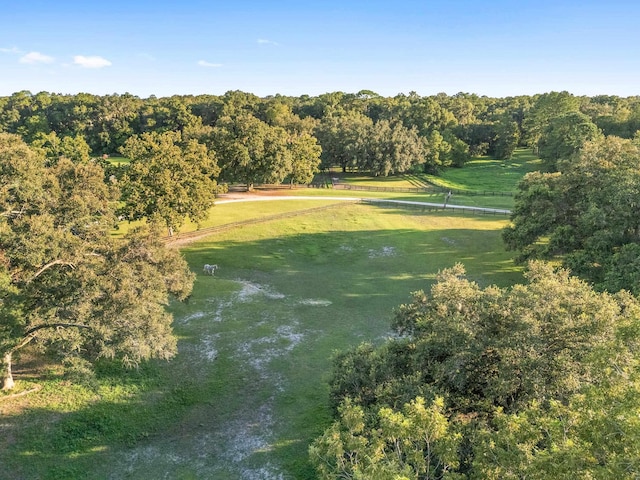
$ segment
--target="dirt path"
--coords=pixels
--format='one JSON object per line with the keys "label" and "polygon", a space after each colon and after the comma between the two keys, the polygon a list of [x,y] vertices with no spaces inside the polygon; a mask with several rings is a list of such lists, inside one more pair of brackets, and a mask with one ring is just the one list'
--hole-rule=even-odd
{"label": "dirt path", "polygon": [[[286,191],[276,190],[258,193],[252,192],[234,192],[220,195],[217,204],[224,204],[240,202],[265,201],[308,200],[330,200],[334,201],[364,203],[384,205],[399,205],[430,208],[456,211],[454,210],[474,212],[485,214],[510,215],[511,210],[460,205],[445,205],[439,203],[360,197],[323,196],[297,196],[287,195]],[[337,205],[328,205],[328,206],[299,210],[234,223],[205,228],[195,231],[177,235],[167,240],[168,244],[179,247],[186,245],[220,231],[239,226],[264,222],[287,217],[302,215],[321,209],[333,208]]]}
{"label": "dirt path", "polygon": [[432,202],[410,201],[400,200],[359,197],[325,196],[297,196],[287,195],[285,191],[268,191],[258,194],[250,192],[248,193],[230,193],[221,195],[216,203],[220,204],[237,202],[254,201],[285,200],[329,200],[376,203],[382,203],[405,205],[422,206],[454,210],[464,210],[508,215],[512,212],[507,209],[503,209],[462,205],[445,205],[441,202],[436,203]]}

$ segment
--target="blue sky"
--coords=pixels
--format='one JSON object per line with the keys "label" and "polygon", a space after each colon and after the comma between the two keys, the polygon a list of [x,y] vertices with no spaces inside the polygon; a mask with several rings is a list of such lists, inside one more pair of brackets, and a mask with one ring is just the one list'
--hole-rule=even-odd
{"label": "blue sky", "polygon": [[0,0],[0,96],[18,91],[103,94],[128,92],[142,97],[181,94],[222,94],[229,90],[241,90],[259,95],[316,95],[333,91],[355,92],[366,89],[388,96],[414,91],[421,95],[466,92],[499,97],[566,90],[578,95],[612,94],[621,96],[640,95],[640,2],[634,0],[478,1],[460,0],[386,1],[244,0],[222,1],[187,0],[17,1]]}

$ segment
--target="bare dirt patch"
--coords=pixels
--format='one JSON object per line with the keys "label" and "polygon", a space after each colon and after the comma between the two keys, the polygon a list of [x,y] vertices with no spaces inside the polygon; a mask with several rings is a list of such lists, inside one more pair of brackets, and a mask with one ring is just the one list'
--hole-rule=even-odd
{"label": "bare dirt patch", "polygon": [[328,306],[332,304],[333,303],[329,300],[323,299],[314,299],[308,298],[310,299],[304,299],[299,301],[299,304],[303,305],[314,306]]}
{"label": "bare dirt patch", "polygon": [[379,249],[368,249],[368,258],[374,258],[396,256],[396,248],[392,246],[385,246]]}
{"label": "bare dirt patch", "polygon": [[272,299],[282,299],[286,296],[273,290],[268,286],[255,283],[243,280],[235,280],[242,285],[241,291],[237,293],[237,299],[242,302],[251,301],[255,296],[260,295]]}

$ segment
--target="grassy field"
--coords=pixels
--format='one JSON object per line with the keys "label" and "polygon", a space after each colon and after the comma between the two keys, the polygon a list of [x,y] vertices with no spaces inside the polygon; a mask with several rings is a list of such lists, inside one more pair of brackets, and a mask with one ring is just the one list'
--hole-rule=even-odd
{"label": "grassy field", "polygon": [[477,157],[465,164],[464,168],[450,168],[443,171],[440,176],[425,176],[429,181],[444,188],[448,188],[460,191],[481,192],[515,192],[518,183],[525,173],[541,169],[541,160],[531,153],[530,149],[517,149],[510,160],[499,160],[486,157]]}
{"label": "grassy field", "polygon": [[[126,374],[107,365],[101,367],[97,381],[90,385],[71,384],[52,366],[36,377],[26,357],[17,365],[19,386],[24,390],[39,384],[43,390],[12,399],[0,398],[0,479],[146,479],[150,478],[207,479],[311,479],[315,477],[307,461],[307,446],[329,423],[326,382],[332,353],[364,341],[381,342],[388,334],[393,308],[408,300],[410,291],[428,287],[438,270],[463,261],[471,277],[482,284],[508,285],[521,279],[499,237],[506,218],[473,217],[355,204],[342,204],[331,209],[302,216],[233,229],[187,247],[183,251],[193,270],[199,273],[204,263],[216,263],[221,267],[215,277],[199,275],[189,303],[172,305],[180,354],[169,363],[152,362]],[[255,215],[258,209],[274,209],[286,202],[233,204],[229,216]]]}
{"label": "grassy field", "polygon": [[[203,228],[219,226],[232,223],[261,218],[288,212],[292,212],[341,203],[339,200],[323,199],[320,195],[317,200],[308,200],[304,199],[296,200],[277,201],[278,197],[274,197],[275,201],[256,201],[248,203],[224,203],[224,199],[219,199],[219,203],[210,210],[208,218],[200,223],[199,225],[187,219],[184,225],[180,227],[179,232],[191,232]],[[124,234],[131,228],[143,222],[122,222],[119,227],[114,233],[116,237]]]}
{"label": "grassy field", "polygon": [[131,160],[125,157],[117,156],[112,155],[108,157],[108,161],[112,164],[118,166],[125,165],[129,165],[130,161]]}
{"label": "grassy field", "polygon": [[[83,383],[63,376],[54,363],[35,369],[37,356],[23,355],[16,365],[19,393],[41,389],[15,398],[0,393],[0,479],[145,479],[149,478],[208,479],[315,479],[307,460],[307,446],[330,422],[326,384],[332,353],[364,341],[381,342],[388,334],[393,308],[408,300],[410,291],[428,287],[438,270],[460,261],[465,264],[471,278],[483,284],[509,285],[522,279],[499,238],[507,217],[469,217],[449,212],[432,213],[390,206],[380,207],[338,201],[326,197],[360,197],[441,203],[442,193],[369,192],[306,188],[280,191],[280,195],[306,197],[294,200],[218,203],[200,229],[323,206],[329,209],[220,232],[183,250],[192,269],[199,274],[203,263],[216,263],[221,267],[215,277],[199,275],[189,303],[172,305],[180,353],[170,363],[150,362],[135,371],[123,371],[109,364],[99,365],[97,379]],[[536,160],[521,150],[511,163],[477,158],[466,168],[448,170],[434,180],[446,188],[471,192],[454,194],[449,204],[510,208],[513,200],[510,196],[476,195],[481,190],[511,191],[524,172],[537,168]],[[414,188],[424,182],[422,175],[371,179],[358,175],[344,179],[355,184]],[[181,231],[195,231],[199,226],[188,222]]]}
{"label": "grassy field", "polygon": [[[246,204],[240,202],[236,203],[224,203],[224,197],[219,199],[217,204],[212,208],[207,219],[198,225],[188,220],[179,229],[180,233],[194,232],[200,229],[271,216],[289,212],[296,212],[325,206],[341,204],[345,201],[333,199],[333,197],[364,198],[396,200],[403,200],[442,204],[445,196],[441,193],[405,194],[384,192],[342,191],[327,189],[300,188],[298,189],[279,191],[277,196],[269,197],[269,201],[257,201]],[[513,198],[509,196],[494,196],[460,195],[456,194],[451,197],[448,204],[507,209],[513,207]],[[123,235],[133,227],[143,222],[122,222],[112,234],[117,237]],[[299,200],[284,197],[301,197]]]}
{"label": "grassy field", "polygon": [[[360,196],[432,202],[441,202],[443,198],[442,190],[451,190],[455,192],[448,203],[452,205],[464,205],[511,209],[513,205],[512,193],[516,191],[518,182],[528,172],[538,170],[542,162],[528,149],[517,149],[511,160],[500,160],[487,157],[476,157],[466,164],[464,168],[446,168],[438,176],[419,173],[398,175],[386,177],[373,177],[355,172],[344,173],[333,171],[330,175],[339,179],[340,183],[356,187],[365,187],[397,189],[422,188],[433,188],[432,192],[419,193],[379,192],[357,190],[327,189],[314,189],[314,195],[329,195]],[[303,195],[308,189],[293,190],[293,195]]]}
{"label": "grassy field", "polygon": [[[397,200],[405,200],[443,204],[444,197],[444,193],[439,191],[434,191],[422,193],[387,192],[351,190],[299,188],[287,192],[288,195],[299,196],[305,196],[312,195],[316,197],[320,197],[324,196],[328,197],[332,196],[362,198],[371,198]],[[485,195],[457,193],[450,198],[448,205],[460,205],[479,206],[491,208],[500,208],[509,209],[513,207],[513,197],[510,195]],[[405,180],[399,177],[397,185]],[[390,183],[389,186],[394,185]]]}

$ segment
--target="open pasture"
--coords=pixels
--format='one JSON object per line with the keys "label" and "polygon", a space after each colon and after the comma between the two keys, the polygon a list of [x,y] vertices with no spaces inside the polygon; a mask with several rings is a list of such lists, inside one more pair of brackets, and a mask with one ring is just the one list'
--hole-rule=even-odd
{"label": "open pasture", "polygon": [[[419,202],[436,203],[440,204],[444,202],[445,193],[438,190],[416,193],[381,191],[358,190],[298,188],[299,189],[288,190],[280,195],[297,196],[312,196],[317,198],[338,196],[343,197],[384,199],[393,200],[405,200]],[[512,195],[480,195],[472,192],[468,193],[458,192],[449,198],[448,205],[461,205],[491,208],[512,209],[514,204]],[[388,186],[395,188],[403,184],[404,180],[399,177],[393,182],[389,182]]]}
{"label": "open pasture", "polygon": [[[121,478],[310,479],[315,477],[307,461],[307,446],[329,423],[326,382],[332,353],[364,342],[380,342],[388,335],[393,308],[409,299],[409,292],[427,288],[438,270],[462,261],[470,277],[482,284],[510,285],[521,278],[501,243],[500,230],[507,220],[503,217],[463,216],[348,203],[303,216],[232,229],[186,247],[183,252],[198,277],[189,303],[172,305],[180,353],[169,363],[153,362],[123,376],[104,367],[92,386],[72,386],[53,371],[44,378],[24,378],[26,385],[43,384],[43,391],[0,403],[3,416],[0,478],[87,479]],[[214,263],[220,267],[214,276],[202,275],[203,264]],[[235,208],[252,208],[250,202]]]}
{"label": "open pasture", "polygon": [[519,182],[525,174],[542,168],[541,160],[532,153],[530,149],[519,148],[515,151],[511,159],[503,160],[486,157],[475,157],[465,164],[464,168],[450,168],[443,170],[440,176],[425,175],[426,179],[439,186],[459,191],[478,192],[515,192]]}
{"label": "open pasture", "polygon": [[[364,173],[352,172],[330,172],[344,185],[351,186],[358,190],[330,189],[313,189],[315,195],[327,195],[338,192],[345,196],[360,196],[430,202],[439,202],[443,200],[443,191],[450,190],[454,192],[448,203],[452,205],[478,206],[509,209],[513,207],[513,194],[517,189],[518,183],[526,173],[541,169],[541,160],[531,153],[529,149],[520,148],[515,151],[512,158],[508,160],[500,160],[485,156],[475,157],[462,168],[444,168],[439,175],[433,175],[421,173],[394,175],[387,177],[372,177]],[[425,188],[433,190],[417,193],[401,193],[399,189]],[[293,190],[293,195],[302,195],[307,189]],[[376,191],[359,190],[373,187]]]}

